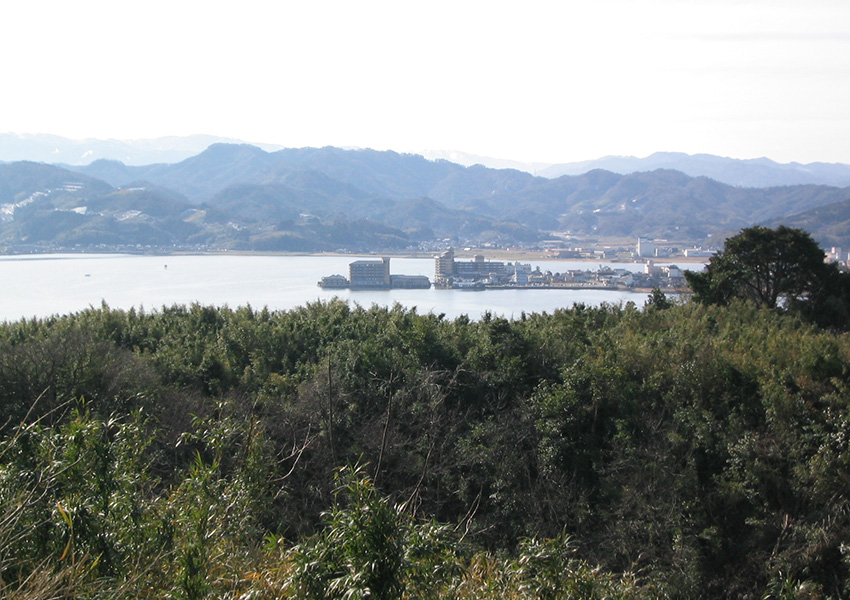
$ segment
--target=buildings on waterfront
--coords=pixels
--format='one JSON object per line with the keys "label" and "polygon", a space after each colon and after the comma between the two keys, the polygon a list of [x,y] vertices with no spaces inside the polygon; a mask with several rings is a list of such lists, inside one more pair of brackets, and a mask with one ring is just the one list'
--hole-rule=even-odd
{"label": "buildings on waterfront", "polygon": [[345,289],[350,287],[350,280],[342,275],[335,274],[328,276],[322,277],[318,284],[321,288],[326,288]]}
{"label": "buildings on waterfront", "polygon": [[643,272],[637,272],[622,268],[612,268],[608,266],[601,266],[596,270],[586,270],[572,269],[556,273],[548,271],[542,274],[541,286],[599,289],[648,289],[656,287],[671,290],[685,290],[687,286],[683,271],[675,265],[655,265],[652,261],[648,261],[644,268]]}
{"label": "buildings on waterfront", "polygon": [[395,288],[418,289],[427,289],[431,287],[431,283],[428,277],[420,275],[391,275],[390,270],[390,258],[384,257],[379,260],[358,260],[349,264],[349,278],[339,275],[332,275],[324,277],[317,283],[321,288],[338,289],[386,289]]}
{"label": "buildings on waterfront", "polygon": [[450,248],[440,253],[435,259],[434,270],[434,286],[442,288],[461,287],[474,283],[506,283],[508,270],[504,262],[485,260],[481,254],[476,255],[474,259],[465,261],[455,260],[455,252]]}
{"label": "buildings on waterfront", "polygon": [[439,254],[435,259],[435,287],[445,288],[456,287],[467,287],[473,284],[498,285],[515,284],[528,284],[531,268],[530,264],[512,263],[485,260],[484,255],[477,255],[470,261],[463,261],[455,260],[454,250],[450,248]]}
{"label": "buildings on waterfront", "polygon": [[421,275],[407,275],[399,274],[397,275],[391,275],[391,282],[390,287],[394,289],[427,289],[431,287],[431,281],[427,276]]}
{"label": "buildings on waterfront", "polygon": [[[566,270],[562,272],[541,271],[539,267],[533,269],[530,264],[486,260],[482,255],[477,255],[471,260],[456,260],[453,249],[448,249],[435,256],[435,269],[434,286],[442,289],[534,288],[640,289],[656,287],[673,290],[687,289],[683,271],[674,265],[655,265],[651,260],[646,263],[643,272],[601,266],[596,270]],[[323,277],[318,284],[323,289],[426,289],[431,287],[431,281],[425,275],[394,275],[390,273],[390,258],[357,260],[349,264],[349,277],[334,275]]]}
{"label": "buildings on waterfront", "polygon": [[387,256],[379,260],[358,260],[349,264],[349,276],[351,287],[368,288],[389,288],[391,284],[390,267],[390,260]]}
{"label": "buildings on waterfront", "polygon": [[622,268],[600,267],[596,270],[566,270],[562,272],[541,271],[539,267],[532,269],[531,265],[515,262],[486,261],[482,255],[476,255],[472,261],[456,261],[453,249],[447,249],[435,257],[435,288],[483,289],[489,287],[554,288],[628,289],[656,287],[675,290],[684,289],[686,285],[682,270],[674,265],[655,265],[650,259],[642,272],[636,272]]}

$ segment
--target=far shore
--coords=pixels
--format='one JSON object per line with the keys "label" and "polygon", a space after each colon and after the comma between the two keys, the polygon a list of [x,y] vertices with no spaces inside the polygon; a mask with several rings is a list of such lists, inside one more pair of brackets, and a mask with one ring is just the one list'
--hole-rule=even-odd
{"label": "far shore", "polygon": [[[478,255],[482,255],[488,260],[515,261],[544,261],[577,262],[594,264],[617,263],[627,263],[644,264],[649,260],[658,263],[677,263],[704,264],[708,263],[709,257],[688,257],[680,256],[651,258],[653,259],[626,257],[605,258],[591,257],[572,257],[562,258],[543,251],[486,249],[455,250],[455,258],[471,259]],[[235,255],[258,256],[285,256],[350,257],[355,259],[384,257],[393,258],[434,259],[440,251],[418,252],[354,252],[350,253],[334,252],[279,252],[257,251],[210,251],[206,252],[174,252],[161,254],[182,255]],[[151,252],[155,255],[160,254]]]}
{"label": "far shore", "polygon": [[[219,256],[223,255],[238,256],[281,256],[350,257],[354,259],[383,257],[398,258],[431,259],[438,255],[440,251],[406,252],[358,252],[354,253],[332,252],[285,252],[232,250],[184,251],[151,250],[139,251],[127,250],[110,252],[63,249],[50,252],[20,252],[2,253],[0,256],[27,256],[75,254],[84,255],[88,254],[99,255],[113,254],[157,256]],[[627,257],[604,258],[594,257],[575,257],[561,258],[544,251],[535,251],[531,250],[478,248],[454,251],[456,258],[471,259],[477,255],[482,255],[488,260],[537,262],[536,261],[578,262],[591,264],[622,263],[644,264],[649,260],[660,263],[707,264],[709,259],[705,257],[660,257],[652,259]]]}

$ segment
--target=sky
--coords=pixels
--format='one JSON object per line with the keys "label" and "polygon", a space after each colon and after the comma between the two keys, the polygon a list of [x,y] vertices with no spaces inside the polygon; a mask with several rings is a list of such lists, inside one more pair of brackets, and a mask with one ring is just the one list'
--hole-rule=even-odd
{"label": "sky", "polygon": [[489,1],[216,0],[31,0],[3,3],[0,14],[0,133],[56,134],[73,139],[136,139],[205,134],[291,147],[320,146],[361,147],[402,152],[455,150],[488,157],[548,163],[588,160],[613,155],[644,157],[656,151],[705,153],[736,158],[768,157],[779,162],[850,162],[850,3],[846,0],[558,0]]}

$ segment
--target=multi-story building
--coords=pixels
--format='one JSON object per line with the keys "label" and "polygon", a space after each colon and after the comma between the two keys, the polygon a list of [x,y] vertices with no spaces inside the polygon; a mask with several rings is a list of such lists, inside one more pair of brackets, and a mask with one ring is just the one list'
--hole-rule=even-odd
{"label": "multi-story building", "polygon": [[654,242],[646,238],[638,238],[636,250],[636,255],[639,257],[643,257],[648,258],[655,257],[656,253],[656,248]]}
{"label": "multi-story building", "polygon": [[321,288],[379,289],[399,288],[416,289],[426,289],[431,287],[431,281],[425,275],[390,275],[390,259],[385,257],[380,260],[358,260],[349,264],[349,280],[341,275],[334,275],[322,277],[318,284]]}
{"label": "multi-story building", "polygon": [[435,285],[442,286],[450,285],[450,281],[454,274],[454,251],[450,248],[439,254],[435,259]]}
{"label": "multi-story building", "polygon": [[349,268],[349,277],[352,288],[387,288],[391,287],[390,267],[390,260],[387,256],[379,260],[360,260],[350,263]]}
{"label": "multi-story building", "polygon": [[505,263],[498,261],[486,261],[483,255],[476,255],[472,261],[455,261],[453,249],[448,249],[435,258],[435,286],[440,287],[451,287],[454,282],[462,281],[469,282],[482,282],[487,279],[491,282],[506,283],[509,277],[515,274],[515,269],[512,264],[509,268]]}
{"label": "multi-story building", "polygon": [[496,261],[486,261],[483,255],[476,255],[472,261],[454,261],[454,275],[465,278],[480,279],[486,279],[494,275],[503,277],[507,276],[507,270],[504,262]]}

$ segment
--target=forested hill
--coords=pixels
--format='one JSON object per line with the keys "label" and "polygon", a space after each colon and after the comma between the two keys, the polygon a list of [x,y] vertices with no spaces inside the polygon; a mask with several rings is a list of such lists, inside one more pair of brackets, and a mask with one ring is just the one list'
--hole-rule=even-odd
{"label": "forested hill", "polygon": [[399,307],[362,309],[334,301],[282,312],[188,306],[151,312],[90,309],[70,316],[0,325],[0,396],[4,417],[0,455],[0,577],[7,597],[446,598],[842,598],[850,595],[850,479],[850,338],[815,329],[792,316],[735,302],[725,307],[655,301],[642,311],[633,305],[574,308],[510,321],[485,315],[479,322],[417,314]]}
{"label": "forested hill", "polygon": [[[740,188],[670,170],[621,175],[599,170],[580,175],[547,179],[516,170],[461,165],[391,152],[329,148],[288,149],[270,152],[248,145],[214,144],[202,153],[177,163],[131,167],[115,161],[96,161],[87,166],[64,168],[25,162],[0,165],[0,244],[6,247],[96,247],[100,245],[143,245],[202,249],[219,248],[254,250],[390,250],[408,248],[449,238],[456,244],[491,242],[500,245],[534,243],[556,231],[583,237],[653,237],[700,243],[710,236],[715,240],[757,223],[780,222],[828,205],[850,206],[850,188],[809,185],[765,188]],[[850,246],[849,227],[818,216],[807,220],[807,228],[823,246]]]}
{"label": "forested hill", "polygon": [[[419,156],[367,150],[345,150],[337,148],[304,148],[266,152],[251,146],[217,145],[179,164],[121,168],[114,163],[95,162],[81,171],[118,186],[142,179],[178,190],[194,202],[213,198],[225,187],[248,183],[265,186],[273,182],[295,188],[306,194],[349,198],[356,189],[362,197],[383,198],[392,201],[428,198],[451,210],[464,210],[481,218],[512,222],[541,231],[571,231],[578,235],[647,236],[697,240],[733,232],[748,225],[783,219],[827,204],[850,202],[849,189],[817,185],[805,185],[750,188],[727,185],[704,177],[692,177],[667,169],[621,175],[599,170],[579,175],[549,179],[510,169],[490,169],[479,166],[464,167],[445,161],[429,161]],[[850,245],[850,237],[836,229],[835,222],[810,222],[808,228],[823,245]],[[404,230],[403,220],[388,219],[380,210],[364,214]],[[447,222],[443,214],[428,221],[427,228]],[[305,180],[305,174],[322,175],[323,181]],[[337,182],[337,189],[326,191],[330,182]]]}

